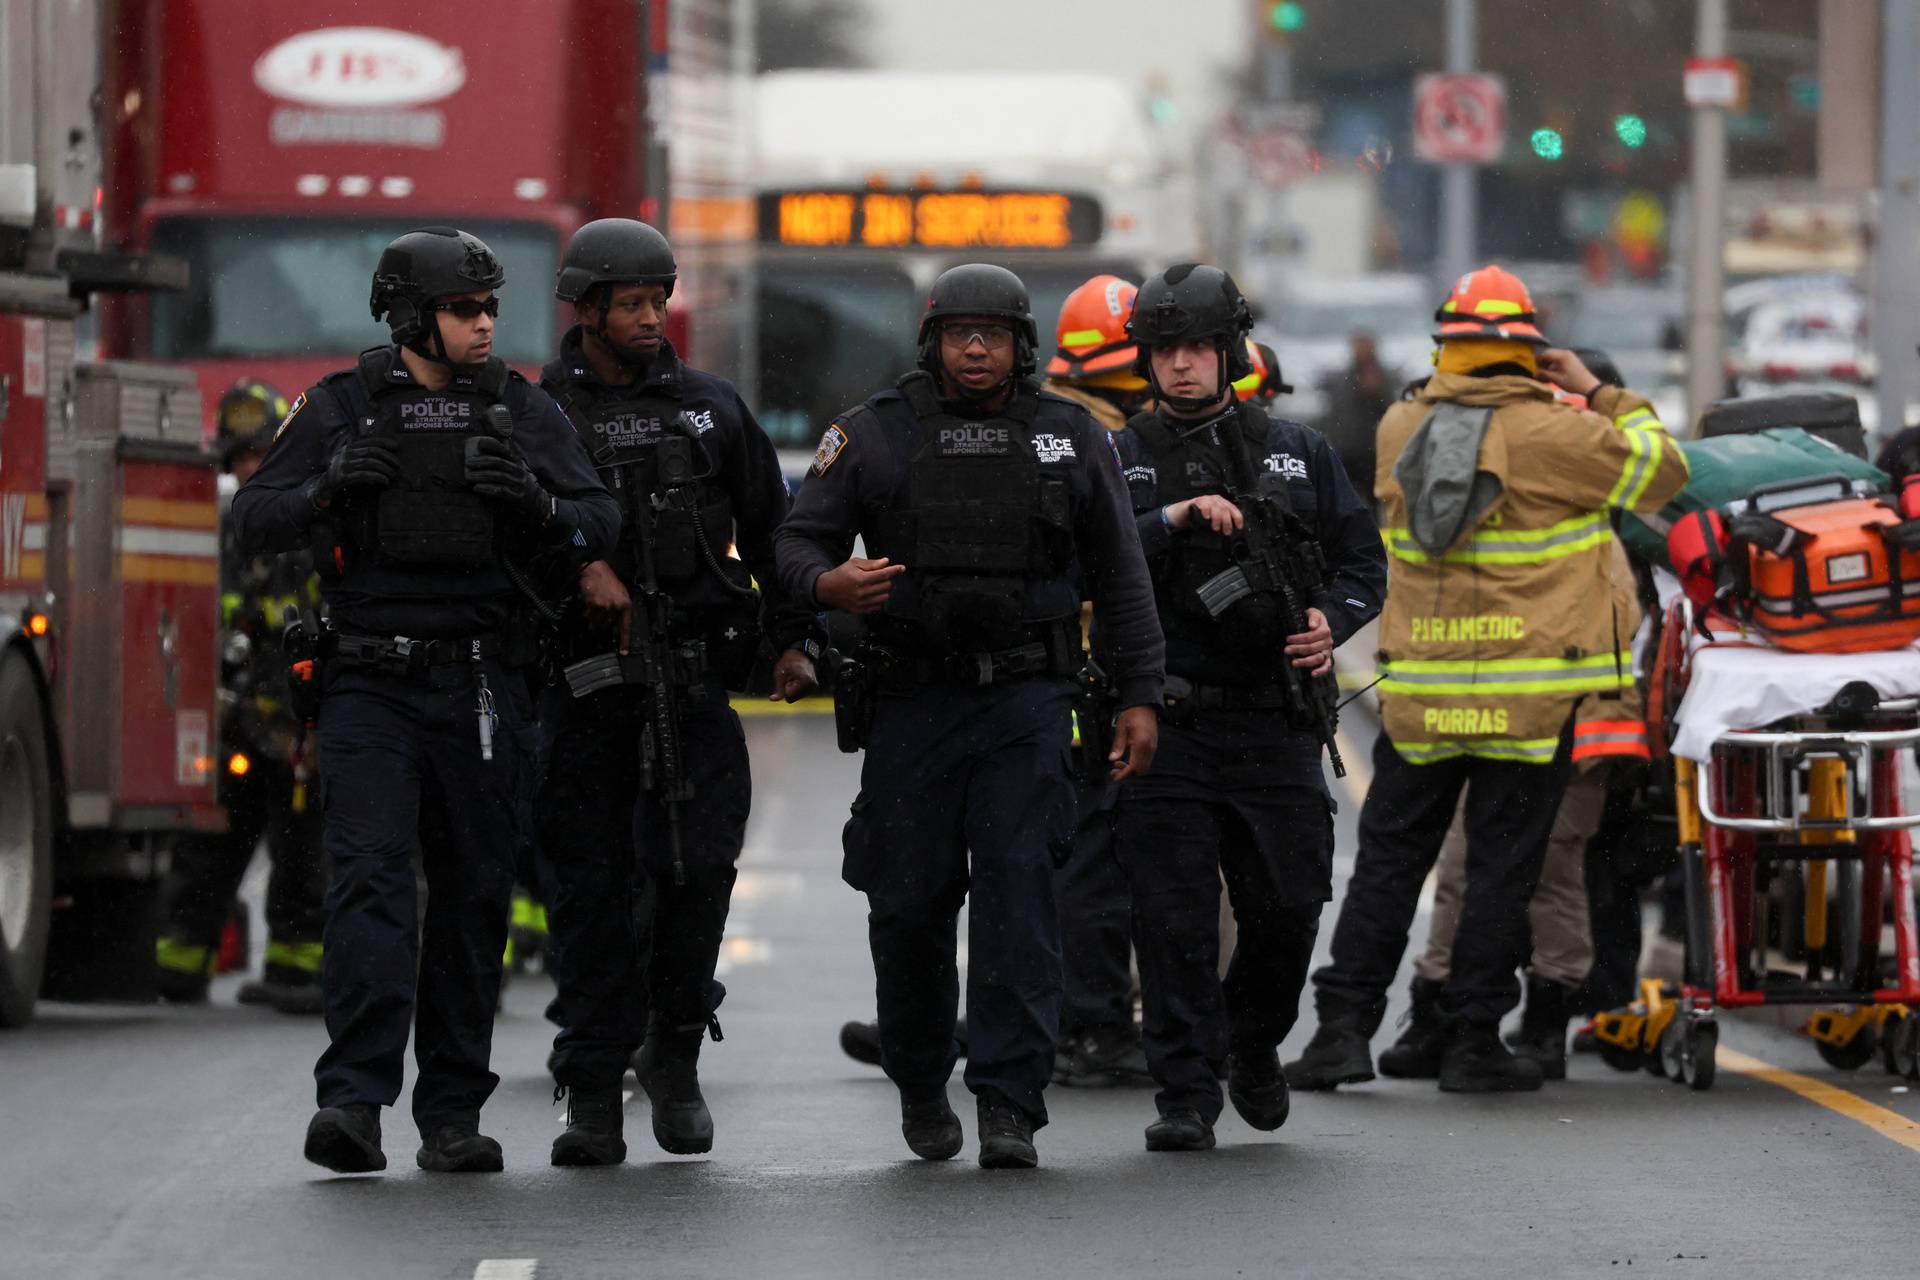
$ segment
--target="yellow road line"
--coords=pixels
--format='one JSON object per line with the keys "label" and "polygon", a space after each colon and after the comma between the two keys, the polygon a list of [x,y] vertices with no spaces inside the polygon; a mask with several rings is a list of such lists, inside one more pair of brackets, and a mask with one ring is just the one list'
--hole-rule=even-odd
{"label": "yellow road line", "polygon": [[1716,1052],[1717,1063],[1742,1074],[1779,1086],[1865,1126],[1894,1142],[1920,1153],[1920,1123],[1864,1099],[1850,1092],[1809,1076],[1778,1068],[1722,1045]]}

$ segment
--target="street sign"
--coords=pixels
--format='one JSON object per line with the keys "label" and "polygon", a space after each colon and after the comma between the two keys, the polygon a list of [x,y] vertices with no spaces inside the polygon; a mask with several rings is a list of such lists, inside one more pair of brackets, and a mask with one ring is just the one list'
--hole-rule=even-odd
{"label": "street sign", "polygon": [[1430,163],[1488,164],[1498,160],[1505,145],[1506,118],[1504,81],[1495,75],[1426,73],[1416,77],[1414,97],[1414,137],[1416,157]]}
{"label": "street sign", "polygon": [[1321,160],[1308,137],[1294,129],[1276,128],[1245,136],[1243,143],[1250,168],[1261,184],[1270,187],[1282,186],[1304,178],[1321,169]]}
{"label": "street sign", "polygon": [[1683,87],[1685,101],[1689,107],[1735,109],[1743,105],[1745,97],[1745,77],[1739,60],[1729,57],[1694,57],[1684,62]]}

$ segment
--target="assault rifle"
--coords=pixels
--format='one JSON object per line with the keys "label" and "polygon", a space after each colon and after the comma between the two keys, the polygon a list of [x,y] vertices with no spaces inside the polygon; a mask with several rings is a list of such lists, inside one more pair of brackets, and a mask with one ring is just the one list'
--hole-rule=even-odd
{"label": "assault rifle", "polygon": [[[1244,515],[1244,525],[1227,539],[1232,565],[1200,586],[1198,596],[1211,617],[1219,619],[1231,606],[1255,592],[1272,594],[1281,599],[1285,634],[1292,635],[1308,631],[1307,603],[1328,579],[1327,561],[1316,537],[1292,506],[1284,476],[1272,473],[1256,473],[1237,420],[1220,428],[1231,458],[1229,497]],[[1283,654],[1279,662],[1291,715],[1310,724],[1326,750],[1336,778],[1347,774],[1337,743],[1338,686],[1332,672],[1310,677]]]}
{"label": "assault rifle", "polygon": [[657,512],[687,499],[684,491],[699,478],[693,461],[698,447],[693,425],[682,416],[674,420],[656,447],[656,486],[628,484],[623,491],[626,526],[634,531],[638,550],[638,576],[630,588],[634,613],[629,654],[611,652],[574,663],[563,670],[574,698],[616,685],[639,684],[647,688],[648,708],[639,746],[641,783],[665,808],[675,885],[685,885],[681,806],[695,795],[688,775],[682,728],[683,698],[704,690],[706,655],[704,641],[675,637],[673,599],[660,586],[655,553]]}

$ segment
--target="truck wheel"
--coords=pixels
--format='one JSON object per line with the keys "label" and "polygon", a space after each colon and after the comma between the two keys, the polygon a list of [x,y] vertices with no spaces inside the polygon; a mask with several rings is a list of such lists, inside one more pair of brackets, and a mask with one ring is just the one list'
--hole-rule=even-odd
{"label": "truck wheel", "polygon": [[0,656],[0,1027],[20,1026],[31,1018],[42,980],[48,940],[52,877],[52,799],[48,749],[37,684],[23,659],[12,654]]}

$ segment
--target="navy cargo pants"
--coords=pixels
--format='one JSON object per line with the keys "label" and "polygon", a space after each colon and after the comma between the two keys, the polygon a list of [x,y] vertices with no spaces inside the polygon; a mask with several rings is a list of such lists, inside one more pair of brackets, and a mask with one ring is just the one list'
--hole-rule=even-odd
{"label": "navy cargo pants", "polygon": [[679,812],[684,883],[675,883],[666,807],[641,786],[640,753],[649,695],[638,686],[606,690],[575,700],[563,683],[552,688],[543,706],[545,776],[535,807],[542,849],[552,872],[553,897],[549,905],[551,964],[558,989],[555,1082],[568,1087],[616,1087],[643,1037],[650,1012],[670,1026],[705,1025],[723,990],[713,981],[751,804],[750,767],[742,727],[719,682],[711,682],[702,697],[685,701],[681,722],[683,749],[694,794]]}
{"label": "navy cargo pants", "polygon": [[[417,1068],[412,1114],[423,1135],[449,1123],[473,1124],[498,1081],[488,1063],[507,935],[516,848],[536,779],[536,748],[525,676],[489,660],[435,665],[414,677],[329,665],[317,733],[325,800],[323,843],[332,867],[321,974],[330,1044],[315,1068],[319,1106],[391,1105],[400,1094],[409,1028],[414,1030]],[[484,673],[496,710],[491,760],[483,760],[478,727],[478,678]],[[429,892],[423,927],[417,916],[416,848],[421,856]]]}
{"label": "navy cargo pants", "polygon": [[[1144,1052],[1156,1081],[1158,1110],[1194,1109],[1211,1123],[1223,1109],[1218,1069],[1229,1052],[1270,1053],[1295,1024],[1324,903],[1331,897],[1332,826],[1316,738],[1290,730],[1272,711],[1213,711],[1177,723],[1164,720],[1152,771],[1123,783],[1116,818],[1117,848],[1132,885],[1134,940],[1141,974]],[[1224,979],[1219,976],[1219,895],[1223,876],[1237,927],[1237,943]]]}
{"label": "navy cargo pants", "polygon": [[1116,857],[1114,846],[1114,789],[1103,777],[1091,786],[1082,781],[1077,787],[1079,819],[1071,853],[1055,879],[1061,925],[1064,989],[1060,1039],[1064,1045],[1091,1033],[1134,1033],[1130,890],[1125,870]]}
{"label": "navy cargo pants", "polygon": [[1053,872],[1069,853],[1076,819],[1070,757],[1072,685],[1057,678],[1033,678],[988,688],[935,684],[880,700],[863,766],[862,785],[843,835],[845,881],[867,895],[883,1067],[905,1096],[917,1099],[943,1090],[957,1058],[953,1031],[958,1010],[957,919],[970,898],[966,1007],[969,1055],[964,1080],[973,1093],[996,1092],[1042,1126],[1061,1004],[1061,954]]}

